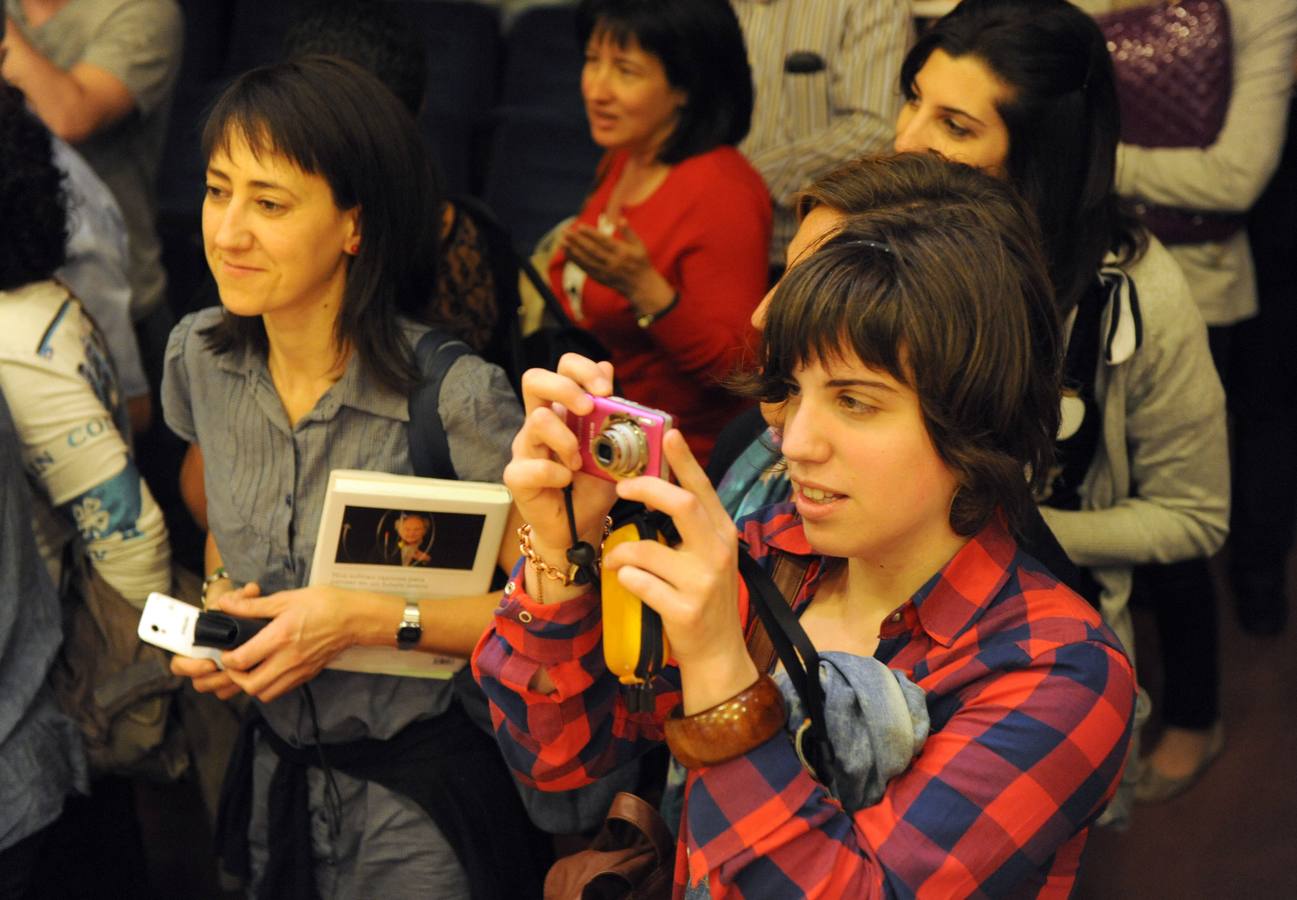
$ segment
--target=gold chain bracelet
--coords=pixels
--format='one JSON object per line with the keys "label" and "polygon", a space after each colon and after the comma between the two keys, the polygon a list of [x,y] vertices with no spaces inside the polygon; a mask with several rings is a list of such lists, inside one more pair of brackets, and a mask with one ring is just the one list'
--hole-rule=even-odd
{"label": "gold chain bracelet", "polygon": [[[517,529],[520,551],[522,555],[537,574],[543,577],[560,582],[566,587],[572,584],[576,574],[576,565],[570,565],[565,568],[554,566],[543,560],[535,550],[532,541],[532,525],[524,523]],[[605,516],[599,550],[599,557],[602,557],[603,545],[611,531],[612,521],[611,517]]]}

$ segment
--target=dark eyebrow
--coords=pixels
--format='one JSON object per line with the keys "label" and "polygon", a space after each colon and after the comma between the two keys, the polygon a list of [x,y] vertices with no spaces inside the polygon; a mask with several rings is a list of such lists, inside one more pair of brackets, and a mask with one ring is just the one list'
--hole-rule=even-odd
{"label": "dark eyebrow", "polygon": [[257,180],[248,183],[254,188],[263,189],[279,190],[295,198],[296,196],[293,192],[283,185],[273,182]]}
{"label": "dark eyebrow", "polygon": [[[297,200],[296,195],[289,189],[283,185],[273,182],[261,180],[248,182],[254,188],[276,190],[282,191]],[[229,181],[231,180],[229,175],[215,166],[209,166],[207,170],[209,174]]]}
{"label": "dark eyebrow", "polygon": [[826,384],[827,387],[837,388],[846,387],[859,387],[880,389],[895,394],[900,393],[896,388],[886,383],[879,381],[864,379],[830,379]]}
{"label": "dark eyebrow", "polygon": [[942,106],[938,108],[947,113],[962,116],[976,123],[985,127],[985,123],[981,120],[966,111],[956,107]]}
{"label": "dark eyebrow", "polygon": [[[944,113],[962,116],[984,127],[986,123],[966,111],[960,108],[943,105],[939,107]],[[921,98],[921,94],[916,77],[911,82],[909,88],[911,95],[915,98]]]}

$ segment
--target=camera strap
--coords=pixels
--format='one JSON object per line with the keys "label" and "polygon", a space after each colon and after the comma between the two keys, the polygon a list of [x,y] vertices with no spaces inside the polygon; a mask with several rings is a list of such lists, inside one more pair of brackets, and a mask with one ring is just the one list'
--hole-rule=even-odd
{"label": "camera strap", "polygon": [[766,632],[785,671],[806,712],[806,717],[796,730],[795,745],[802,760],[821,781],[835,760],[835,753],[828,736],[825,712],[825,695],[820,676],[820,659],[817,651],[779,587],[772,578],[749,554],[746,545],[741,543],[738,558],[740,574],[748,588],[750,602]]}
{"label": "camera strap", "polygon": [[565,555],[569,564],[568,575],[571,584],[599,586],[598,553],[590,543],[580,540],[575,523],[574,504],[571,483],[563,489],[570,534],[572,542]]}

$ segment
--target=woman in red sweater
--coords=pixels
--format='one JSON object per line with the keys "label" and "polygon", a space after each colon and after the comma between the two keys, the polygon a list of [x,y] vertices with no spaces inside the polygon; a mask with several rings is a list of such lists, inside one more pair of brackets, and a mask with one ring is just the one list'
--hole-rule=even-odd
{"label": "woman in red sweater", "polygon": [[607,151],[598,171],[596,188],[563,238],[548,275],[577,322],[592,331],[610,349],[625,397],[672,412],[696,456],[705,460],[720,429],[745,404],[719,385],[756,341],[748,319],[766,291],[771,212],[768,192],[760,176],[734,147],[748,132],[753,99],[751,76],[739,24],[726,0],[583,0],[578,11],[578,30],[586,49],[582,89],[593,140]]}

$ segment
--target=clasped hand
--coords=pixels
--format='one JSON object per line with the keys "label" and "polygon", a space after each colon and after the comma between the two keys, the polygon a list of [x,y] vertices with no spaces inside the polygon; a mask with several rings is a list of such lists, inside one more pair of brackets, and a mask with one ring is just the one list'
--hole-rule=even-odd
{"label": "clasped hand", "polygon": [[216,598],[211,607],[240,617],[270,619],[266,626],[243,645],[221,655],[222,669],[212,660],[174,656],[171,663],[172,673],[191,678],[196,690],[228,699],[242,691],[264,702],[272,701],[312,678],[341,651],[352,645],[353,637],[343,618],[345,591],[328,587],[311,587],[279,592],[263,598],[255,582]]}
{"label": "clasped hand", "polygon": [[619,234],[606,234],[584,223],[576,223],[562,234],[561,244],[568,258],[594,279],[629,299],[634,298],[653,269],[647,248],[623,220],[619,225]]}
{"label": "clasped hand", "polygon": [[562,489],[571,484],[577,531],[583,539],[598,544],[601,521],[618,496],[670,515],[682,540],[673,548],[649,540],[620,544],[604,558],[603,578],[613,577],[660,614],[673,656],[681,671],[687,712],[705,708],[733,695],[756,679],[756,671],[746,651],[737,602],[737,531],[680,432],[669,430],[663,441],[664,453],[678,484],[647,476],[612,483],[583,472],[577,439],[562,417],[563,409],[583,416],[594,409],[588,394],[607,396],[611,393],[613,366],[566,353],[555,372],[529,369],[522,381],[527,418],[513,445],[513,457],[503,476],[525,521],[532,525],[533,546],[544,561],[558,565],[571,541]]}

